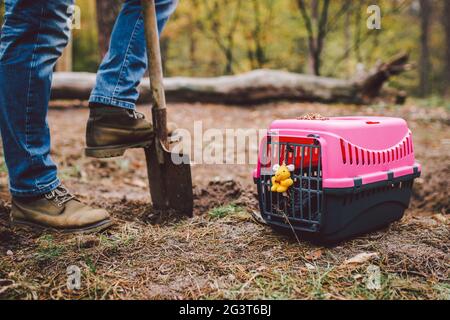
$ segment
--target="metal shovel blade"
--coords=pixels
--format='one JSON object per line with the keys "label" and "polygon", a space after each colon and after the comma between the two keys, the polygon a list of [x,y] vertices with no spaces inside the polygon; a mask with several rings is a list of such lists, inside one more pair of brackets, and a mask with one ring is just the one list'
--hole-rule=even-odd
{"label": "metal shovel blade", "polygon": [[193,199],[191,171],[189,157],[181,155],[176,155],[178,157],[184,157],[180,164],[174,162],[172,154],[169,150],[169,144],[167,128],[167,119],[166,106],[163,82],[163,76],[157,22],[155,4],[155,0],[141,0],[144,17],[145,33],[149,66],[150,87],[152,96],[152,116],[155,133],[155,139],[149,148],[145,149],[150,187],[150,191],[154,208],[162,210],[174,210],[178,214],[192,216],[193,210]]}
{"label": "metal shovel blade", "polygon": [[180,215],[193,216],[193,196],[191,170],[190,163],[188,155],[175,155],[181,159],[181,164],[177,164],[172,161],[172,152],[168,151],[163,145],[160,146],[163,151],[163,159],[162,163],[158,160],[157,151],[154,143],[150,147],[145,149],[148,171],[149,184],[153,207],[158,210],[173,210]]}

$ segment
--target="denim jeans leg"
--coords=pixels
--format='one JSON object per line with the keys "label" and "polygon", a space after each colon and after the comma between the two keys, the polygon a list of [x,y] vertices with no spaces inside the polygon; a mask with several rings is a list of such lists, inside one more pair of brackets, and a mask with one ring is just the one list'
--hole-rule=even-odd
{"label": "denim jeans leg", "polygon": [[47,112],[50,95],[53,68],[68,40],[70,30],[68,22],[69,14],[69,6],[73,4],[73,0],[50,1],[46,0],[6,0],[4,24],[0,40],[0,126],[6,164],[8,169],[11,195],[19,197],[24,196],[35,196],[44,194],[56,188],[60,183],[57,177],[57,168],[50,156],[50,135],[47,120]]}
{"label": "denim jeans leg", "polygon": [[[147,60],[142,11],[140,0],[126,0],[118,17],[112,32],[109,50],[105,56],[100,66],[97,76],[96,85],[91,94],[90,102],[98,103],[130,109],[134,109],[139,95],[137,88],[147,68]],[[156,0],[156,8],[159,32],[161,31],[178,4],[178,0]]]}

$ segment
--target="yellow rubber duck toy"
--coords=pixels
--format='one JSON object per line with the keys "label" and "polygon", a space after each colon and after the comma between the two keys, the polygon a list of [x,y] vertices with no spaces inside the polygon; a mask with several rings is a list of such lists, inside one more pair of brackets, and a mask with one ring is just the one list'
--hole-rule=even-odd
{"label": "yellow rubber duck toy", "polygon": [[288,188],[294,184],[294,182],[291,178],[291,172],[295,171],[295,166],[293,165],[286,165],[284,162],[281,166],[277,164],[273,166],[274,175],[272,178],[272,185],[271,190],[272,192],[285,193],[288,189]]}

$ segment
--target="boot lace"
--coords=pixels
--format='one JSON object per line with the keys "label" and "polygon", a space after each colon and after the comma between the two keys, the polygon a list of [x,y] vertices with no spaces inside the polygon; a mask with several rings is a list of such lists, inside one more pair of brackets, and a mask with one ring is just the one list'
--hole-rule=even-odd
{"label": "boot lace", "polygon": [[129,110],[128,112],[130,117],[131,117],[135,119],[144,119],[145,117],[146,116],[142,113],[138,112],[134,110]]}
{"label": "boot lace", "polygon": [[59,207],[61,207],[68,202],[75,198],[75,196],[70,193],[65,187],[61,186],[59,186],[59,187],[52,191],[44,195],[47,200],[52,201]]}

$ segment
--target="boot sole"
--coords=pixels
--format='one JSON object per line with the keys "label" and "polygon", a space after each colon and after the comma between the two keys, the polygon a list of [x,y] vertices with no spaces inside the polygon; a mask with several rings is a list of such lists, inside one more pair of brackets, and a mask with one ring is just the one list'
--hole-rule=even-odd
{"label": "boot sole", "polygon": [[97,233],[103,231],[112,226],[114,223],[111,219],[101,221],[92,225],[81,228],[63,229],[59,229],[43,225],[25,220],[11,218],[11,225],[14,227],[26,227],[39,230],[40,231],[47,231],[55,233],[68,234],[84,234]]}
{"label": "boot sole", "polygon": [[113,146],[101,147],[85,147],[85,154],[87,157],[98,158],[110,158],[123,156],[127,149],[140,148],[145,148],[149,147],[152,143],[152,141],[147,141],[145,142],[141,142],[133,144]]}

